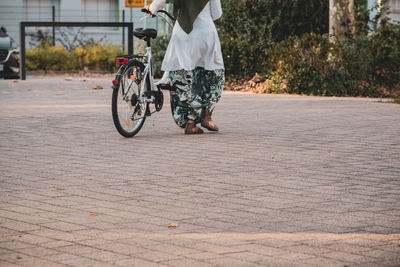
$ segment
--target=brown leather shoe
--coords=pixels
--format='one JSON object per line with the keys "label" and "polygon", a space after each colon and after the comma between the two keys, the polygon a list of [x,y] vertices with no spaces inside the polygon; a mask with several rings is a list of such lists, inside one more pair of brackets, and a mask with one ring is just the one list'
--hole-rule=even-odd
{"label": "brown leather shoe", "polygon": [[198,127],[196,125],[194,121],[192,120],[188,120],[186,124],[186,126],[184,132],[186,134],[200,134],[204,133],[204,131]]}
{"label": "brown leather shoe", "polygon": [[207,108],[204,108],[203,111],[203,117],[201,121],[201,126],[211,131],[219,131],[219,129],[217,125],[213,122],[210,114]]}

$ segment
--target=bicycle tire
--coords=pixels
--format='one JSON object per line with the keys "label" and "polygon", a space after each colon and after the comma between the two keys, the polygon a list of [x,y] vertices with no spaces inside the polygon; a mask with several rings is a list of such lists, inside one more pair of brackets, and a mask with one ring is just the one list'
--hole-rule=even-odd
{"label": "bicycle tire", "polygon": [[[144,67],[143,63],[136,61],[131,61],[125,68],[122,73],[117,75],[117,79],[119,83],[118,88],[113,90],[112,99],[112,113],[114,124],[118,132],[124,137],[129,138],[135,136],[141,129],[146,119],[146,113],[148,109],[148,102],[142,102],[139,97],[140,95],[139,91],[142,83],[145,82],[143,77]],[[126,110],[125,114],[122,114],[124,109]]]}

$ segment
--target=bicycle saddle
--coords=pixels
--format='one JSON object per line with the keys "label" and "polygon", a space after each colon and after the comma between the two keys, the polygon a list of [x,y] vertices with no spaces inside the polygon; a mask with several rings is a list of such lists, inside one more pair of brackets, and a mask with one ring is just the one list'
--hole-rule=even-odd
{"label": "bicycle saddle", "polygon": [[142,28],[136,28],[133,32],[136,37],[140,39],[147,38],[151,38],[155,39],[157,36],[157,30],[149,28],[144,29]]}

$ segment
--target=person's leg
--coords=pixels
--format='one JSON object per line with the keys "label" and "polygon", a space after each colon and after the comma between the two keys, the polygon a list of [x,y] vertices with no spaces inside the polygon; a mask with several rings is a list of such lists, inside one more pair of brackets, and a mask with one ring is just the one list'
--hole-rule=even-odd
{"label": "person's leg", "polygon": [[[185,133],[190,134],[202,133],[203,132],[200,128],[196,127],[196,123],[200,122],[200,114],[196,109],[192,108],[198,106],[198,97],[193,92],[193,71],[177,70],[179,71],[172,71],[168,74],[172,82],[176,87],[176,92],[171,92],[171,104],[173,108],[173,115],[174,119],[178,126],[185,127]],[[200,103],[200,112],[201,110],[201,101]]]}
{"label": "person's leg", "polygon": [[211,116],[214,109],[221,97],[224,86],[225,80],[225,73],[223,69],[218,70],[211,70],[213,71],[205,70],[203,72],[202,79],[203,81],[202,86],[203,92],[202,97],[202,101],[203,107],[201,116],[202,120],[201,121],[201,125],[211,131],[217,131],[219,130],[216,124],[212,120]]}

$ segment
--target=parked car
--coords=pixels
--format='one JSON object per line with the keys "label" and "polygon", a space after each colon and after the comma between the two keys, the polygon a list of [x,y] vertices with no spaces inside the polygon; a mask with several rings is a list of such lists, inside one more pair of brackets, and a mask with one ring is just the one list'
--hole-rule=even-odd
{"label": "parked car", "polygon": [[7,34],[7,30],[2,26],[0,29],[0,78],[11,79],[19,79],[20,75],[20,59],[19,50],[12,44],[16,42]]}

